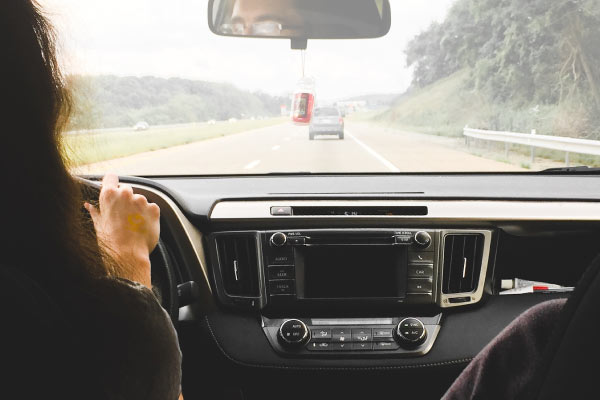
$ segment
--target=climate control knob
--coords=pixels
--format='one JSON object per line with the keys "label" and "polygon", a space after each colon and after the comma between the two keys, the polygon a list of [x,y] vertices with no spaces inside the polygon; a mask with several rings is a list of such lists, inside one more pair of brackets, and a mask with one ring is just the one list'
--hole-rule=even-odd
{"label": "climate control knob", "polygon": [[425,231],[418,231],[415,235],[414,239],[416,244],[421,247],[424,248],[428,247],[431,243],[432,239],[429,233]]}
{"label": "climate control knob", "polygon": [[279,329],[279,338],[282,344],[289,347],[299,346],[305,344],[309,339],[309,330],[305,324],[301,320],[295,319],[290,319],[283,322]]}
{"label": "climate control knob", "polygon": [[427,336],[427,331],[425,327],[422,322],[418,319],[414,318],[406,318],[400,321],[396,329],[396,337],[399,343],[404,347],[408,348],[417,346],[423,343]]}
{"label": "climate control knob", "polygon": [[270,241],[271,245],[275,247],[280,247],[285,245],[287,241],[287,237],[284,233],[280,232],[276,232],[278,233],[275,233],[271,236]]}

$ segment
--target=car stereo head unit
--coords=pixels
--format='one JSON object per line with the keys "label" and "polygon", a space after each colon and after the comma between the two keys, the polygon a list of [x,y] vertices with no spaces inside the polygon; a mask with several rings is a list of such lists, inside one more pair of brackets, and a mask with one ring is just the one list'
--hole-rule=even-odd
{"label": "car stereo head unit", "polygon": [[406,306],[436,305],[445,308],[477,303],[483,295],[493,231],[476,229],[333,229],[218,232],[209,236],[210,259],[216,293],[222,304],[240,308],[260,309],[266,311],[273,310],[275,316],[279,310],[315,313],[322,313],[344,311],[357,314],[367,310],[370,316],[374,311],[407,310]]}
{"label": "car stereo head unit", "polygon": [[353,230],[268,231],[263,233],[261,238],[268,306],[291,305],[362,305],[432,304],[436,301],[434,288],[437,283],[437,266],[438,232],[434,230]]}

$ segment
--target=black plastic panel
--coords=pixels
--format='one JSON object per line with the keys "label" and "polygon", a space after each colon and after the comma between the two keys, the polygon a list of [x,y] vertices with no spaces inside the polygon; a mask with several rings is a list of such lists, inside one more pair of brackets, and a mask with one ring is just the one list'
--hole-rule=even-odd
{"label": "black plastic panel", "polygon": [[589,175],[579,176],[563,176],[520,174],[458,174],[438,175],[432,174],[414,175],[368,175],[326,175],[256,176],[155,178],[152,180],[168,189],[190,217],[204,221],[216,202],[226,199],[317,199],[321,198],[352,199],[482,199],[525,200],[571,200],[600,201],[600,176]]}

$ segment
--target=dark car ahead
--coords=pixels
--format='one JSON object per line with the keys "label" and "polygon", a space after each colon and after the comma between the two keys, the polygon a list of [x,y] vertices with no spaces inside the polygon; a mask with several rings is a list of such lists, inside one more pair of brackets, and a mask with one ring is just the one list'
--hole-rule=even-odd
{"label": "dark car ahead", "polygon": [[344,139],[344,121],[338,109],[333,107],[323,107],[314,109],[313,116],[309,126],[309,139],[313,140],[316,135],[337,135],[339,139]]}

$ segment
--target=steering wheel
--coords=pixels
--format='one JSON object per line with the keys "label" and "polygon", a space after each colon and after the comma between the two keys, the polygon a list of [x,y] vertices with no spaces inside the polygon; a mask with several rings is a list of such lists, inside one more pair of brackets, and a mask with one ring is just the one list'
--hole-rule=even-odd
{"label": "steering wheel", "polygon": [[[151,276],[152,290],[162,306],[168,313],[174,325],[178,320],[178,314],[179,310],[177,292],[177,283],[174,271],[173,261],[169,254],[167,247],[164,243],[160,237],[158,243],[150,255],[151,269]],[[83,200],[97,202],[100,191],[100,186],[99,182],[81,178],[78,179],[82,185]]]}

